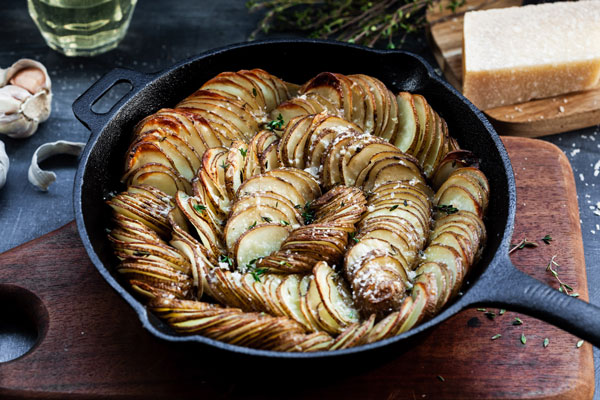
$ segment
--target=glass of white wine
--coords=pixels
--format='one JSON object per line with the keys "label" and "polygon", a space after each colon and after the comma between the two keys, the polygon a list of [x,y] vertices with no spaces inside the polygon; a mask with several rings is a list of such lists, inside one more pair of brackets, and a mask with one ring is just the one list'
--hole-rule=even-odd
{"label": "glass of white wine", "polygon": [[124,37],[130,22],[137,0],[27,0],[29,12],[45,40],[50,47],[68,56],[91,56],[102,53],[115,48]]}

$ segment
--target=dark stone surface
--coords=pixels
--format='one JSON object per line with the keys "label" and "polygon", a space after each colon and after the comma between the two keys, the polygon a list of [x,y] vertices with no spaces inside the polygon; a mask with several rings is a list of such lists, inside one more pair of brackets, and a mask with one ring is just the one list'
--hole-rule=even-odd
{"label": "dark stone surface", "polygon": [[[117,49],[93,58],[68,58],[48,48],[28,14],[25,1],[3,0],[0,16],[0,67],[6,68],[19,58],[33,58],[45,64],[51,76],[54,96],[52,114],[47,122],[41,125],[37,133],[28,139],[18,140],[2,137],[11,163],[6,186],[0,192],[0,252],[4,251],[38,237],[73,220],[72,189],[77,160],[73,157],[56,157],[41,164],[42,168],[57,172],[57,180],[46,193],[37,190],[27,182],[27,171],[33,151],[43,143],[57,140],[86,141],[90,133],[74,118],[71,108],[72,101],[102,75],[115,67],[123,67],[145,72],[154,72],[167,67],[178,61],[209,49],[246,40],[261,15],[248,13],[242,1],[201,2],[191,0],[171,1],[139,1],[126,37]],[[596,203],[600,201],[600,176],[594,176],[594,165],[600,161],[600,125],[577,131],[552,136],[545,139],[560,147],[567,155],[572,165],[576,180],[591,302],[600,305],[600,231],[600,216],[593,214]],[[433,63],[433,58],[422,35],[409,37],[404,49],[418,53]],[[595,348],[595,364],[598,371],[600,352]],[[248,60],[248,67],[259,64],[261,60]],[[551,203],[546,207],[549,213],[557,212]],[[600,382],[600,372],[596,373],[596,382]],[[595,398],[600,399],[597,392]]]}

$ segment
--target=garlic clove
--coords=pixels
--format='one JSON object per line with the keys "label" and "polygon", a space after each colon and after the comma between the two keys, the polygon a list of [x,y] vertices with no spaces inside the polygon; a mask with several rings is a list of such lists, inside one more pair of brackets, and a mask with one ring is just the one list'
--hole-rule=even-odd
{"label": "garlic clove", "polygon": [[0,72],[0,87],[9,84],[9,83],[24,88],[33,94],[43,90],[47,92],[51,92],[51,80],[44,65],[37,61],[29,59],[20,59],[7,69]]}
{"label": "garlic clove", "polygon": [[12,77],[9,82],[12,85],[18,86],[23,88],[30,92],[31,94],[35,94],[45,89],[46,78],[43,72],[38,68],[28,67],[21,70]]}
{"label": "garlic clove", "polygon": [[79,156],[85,146],[85,143],[65,141],[60,140],[55,142],[46,143],[37,148],[32,157],[32,160],[28,172],[28,178],[29,182],[43,191],[47,191],[50,184],[52,184],[56,179],[56,174],[51,171],[46,171],[41,169],[38,164],[43,161],[52,156],[60,154]]}
{"label": "garlic clove", "polygon": [[0,140],[0,189],[4,186],[6,181],[7,175],[9,168],[10,163],[6,152],[4,143]]}

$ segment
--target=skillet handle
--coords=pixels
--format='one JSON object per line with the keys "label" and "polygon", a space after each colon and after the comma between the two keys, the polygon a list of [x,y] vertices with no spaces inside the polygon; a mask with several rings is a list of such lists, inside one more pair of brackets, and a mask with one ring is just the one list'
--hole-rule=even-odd
{"label": "skillet handle", "polygon": [[[77,119],[93,132],[99,132],[104,126],[120,108],[126,102],[153,79],[153,76],[132,70],[120,68],[117,68],[110,71],[98,80],[74,101],[72,108]],[[98,113],[92,110],[95,103],[99,101],[111,88],[120,83],[130,83],[131,89],[122,97],[105,113]]]}
{"label": "skillet handle", "polygon": [[497,267],[503,270],[497,274],[484,274],[471,288],[465,296],[471,298],[465,302],[478,306],[498,306],[529,315],[550,323],[591,343],[596,347],[600,348],[600,307],[588,303],[560,292],[518,270],[506,256]]}

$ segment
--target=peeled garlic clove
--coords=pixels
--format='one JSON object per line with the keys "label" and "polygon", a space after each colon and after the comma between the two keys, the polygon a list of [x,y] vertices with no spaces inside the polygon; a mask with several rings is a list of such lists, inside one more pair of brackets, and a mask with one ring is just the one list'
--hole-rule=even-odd
{"label": "peeled garlic clove", "polygon": [[44,122],[49,117],[51,110],[51,81],[44,66],[39,62],[28,59],[22,59],[13,64],[10,68],[0,71],[0,132],[14,138],[25,138],[35,133],[40,122]]}
{"label": "peeled garlic clove", "polygon": [[56,179],[56,174],[51,171],[45,171],[40,168],[38,164],[50,157],[59,154],[65,154],[79,156],[85,146],[85,143],[64,141],[59,141],[43,144],[34,152],[28,172],[28,176],[29,182],[43,191],[47,191],[47,189]]}
{"label": "peeled garlic clove", "polygon": [[5,150],[5,146],[3,142],[1,140],[0,143],[0,189],[5,185],[6,179],[10,163],[9,164],[9,159]]}

